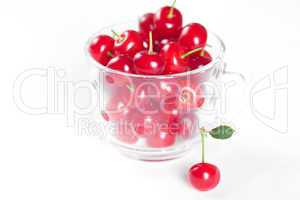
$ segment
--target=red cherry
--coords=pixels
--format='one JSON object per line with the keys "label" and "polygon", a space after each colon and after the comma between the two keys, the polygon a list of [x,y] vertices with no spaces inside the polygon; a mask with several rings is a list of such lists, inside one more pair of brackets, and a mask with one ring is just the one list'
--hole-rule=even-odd
{"label": "red cherry", "polygon": [[[107,106],[107,107],[105,111],[101,111],[101,114],[104,120],[109,121],[115,121],[120,120],[124,118],[125,118],[125,116],[129,114],[129,108],[119,104],[120,107],[117,107],[119,105],[111,105]],[[112,109],[114,110],[109,110],[110,108],[108,107],[112,106],[116,106],[116,108]]]}
{"label": "red cherry", "polygon": [[186,87],[182,88],[179,94],[178,101],[178,108],[185,111],[188,111],[199,108],[204,104],[204,98],[203,93],[200,87],[195,88],[189,87]]}
{"label": "red cherry", "polygon": [[90,52],[93,58],[103,65],[105,65],[109,62],[112,57],[114,45],[114,41],[110,36],[104,35],[100,35],[92,41],[92,43],[89,48],[89,52]]}
{"label": "red cherry", "polygon": [[164,69],[165,68],[163,59],[157,53],[153,51],[153,43],[152,32],[150,32],[149,35],[149,50],[147,51],[142,51],[138,53],[134,56],[134,60],[135,70],[138,74],[151,75],[158,75],[162,73]]}
{"label": "red cherry", "polygon": [[134,61],[135,69],[138,74],[151,75],[158,75],[162,73],[164,69],[164,62],[162,58],[156,53],[154,52],[150,54],[149,55],[148,51],[141,51],[134,56]]}
{"label": "red cherry", "polygon": [[[124,87],[124,86],[130,89],[133,88],[134,85],[133,80],[130,76],[123,75],[112,72],[108,72],[104,74],[105,81],[107,81],[103,83],[107,83],[111,85],[120,87]],[[119,55],[114,58],[108,63],[108,67],[112,69],[113,69],[129,73],[135,73],[134,66],[133,68],[133,63],[132,59],[125,55]]]}
{"label": "red cherry", "polygon": [[118,131],[116,135],[116,138],[123,142],[130,144],[133,144],[137,142],[138,138],[135,134],[135,133],[131,125],[125,120],[125,121],[120,122],[118,125]]}
{"label": "red cherry", "polygon": [[141,18],[140,16],[139,23],[139,29],[141,33],[146,33],[146,37],[148,37],[149,33],[149,32],[154,30],[154,14],[152,13],[148,13],[144,14]]}
{"label": "red cherry", "polygon": [[147,13],[140,17],[139,22],[139,31],[141,35],[146,42],[149,42],[149,32],[152,32],[153,36],[153,40],[156,41],[158,39],[156,30],[154,24],[154,14],[152,13]]}
{"label": "red cherry", "polygon": [[184,79],[178,78],[172,78],[163,81],[159,80],[158,87],[160,91],[160,95],[161,99],[160,101],[161,107],[160,107],[163,112],[168,114],[173,113],[177,113],[182,111],[186,111],[185,107],[189,107],[188,106],[184,106],[184,103],[179,101],[179,99],[184,92],[186,90],[182,89],[185,88],[189,87],[193,88],[196,92],[197,97],[201,97],[200,94],[203,95],[197,90],[201,90],[196,87],[198,82],[194,81],[194,79],[190,79],[182,78]]}
{"label": "red cherry", "polygon": [[196,109],[200,108],[204,103],[205,99],[202,92],[201,88],[194,88],[196,89],[189,87],[185,87],[181,88],[178,94],[168,96],[164,99],[162,101],[164,111],[170,112],[168,111],[172,110],[171,111],[176,108],[177,109],[181,112],[189,112]]}
{"label": "red cherry", "polygon": [[194,165],[190,168],[188,176],[191,183],[195,188],[201,191],[207,191],[212,189],[216,187],[218,184],[220,180],[220,172],[218,168],[214,165],[207,163],[199,163]]}
{"label": "red cherry", "polygon": [[123,91],[112,95],[112,96],[108,101],[106,105],[105,110],[101,112],[101,113],[103,117],[106,121],[114,121],[123,119],[130,114],[130,110],[129,107],[132,103],[132,96],[130,92],[126,90],[121,90]]}
{"label": "red cherry", "polygon": [[148,146],[156,148],[168,147],[173,145],[176,141],[176,135],[172,133],[172,132],[168,125],[166,124],[160,124],[156,129],[154,133],[154,134],[147,136],[146,141]]}
{"label": "red cherry", "polygon": [[182,15],[179,10],[174,7],[175,5],[176,0],[175,0],[172,6],[171,7],[169,6],[163,7],[158,11],[156,13],[154,17],[154,23],[157,30],[160,38],[177,38],[178,36],[179,30],[181,29],[182,25]]}
{"label": "red cherry", "polygon": [[131,121],[132,126],[133,126],[136,133],[140,136],[147,137],[145,136],[150,136],[155,134],[156,127],[157,127],[159,122],[158,120],[159,116],[157,115],[152,115],[140,113],[136,113],[136,115],[132,116]]}
{"label": "red cherry", "polygon": [[164,38],[166,39],[157,40],[155,41],[154,46],[155,51],[159,52],[165,45],[171,42],[176,42],[176,39],[174,38]]}
{"label": "red cherry", "polygon": [[142,114],[157,114],[159,110],[159,100],[160,102],[159,90],[153,83],[149,82],[150,83],[146,82],[136,86],[136,88],[134,92],[134,105],[138,111],[139,110]]}
{"label": "red cherry", "polygon": [[140,34],[137,32],[133,30],[128,30],[119,35],[118,35],[115,33],[113,34],[117,35],[117,39],[115,41],[115,45],[114,49],[116,54],[117,54],[127,55],[132,58],[135,54],[143,49],[144,49],[143,44],[143,40]]}
{"label": "red cherry", "polygon": [[171,96],[166,96],[166,97],[162,99],[161,106],[161,107],[163,111],[164,112],[168,114],[170,114],[174,112],[177,112],[178,108],[178,99],[177,95],[169,95]]}
{"label": "red cherry", "polygon": [[212,58],[210,54],[205,50],[199,52],[197,52],[193,54],[190,57],[189,55],[188,63],[189,61],[189,66],[190,66],[192,70],[196,69],[200,66],[204,66],[208,64],[212,61]]}
{"label": "red cherry", "polygon": [[180,125],[182,114],[177,108],[172,108],[172,109],[168,111],[163,113],[164,118],[165,119],[161,121],[165,121],[167,122],[170,133],[175,134],[173,135],[178,135],[181,126]]}
{"label": "red cherry", "polygon": [[127,75],[122,75],[111,73],[107,73],[109,74],[105,75],[105,81],[110,84],[113,85],[121,87],[127,86],[125,87],[129,88],[127,87],[132,87],[132,82],[131,78],[126,76]]}
{"label": "red cherry", "polygon": [[191,23],[182,28],[181,32],[179,36],[178,41],[180,44],[181,45],[187,48],[187,50],[193,50],[193,49],[205,47],[207,39],[207,32],[205,28],[205,27],[200,24],[196,23]]}
{"label": "red cherry", "polygon": [[183,58],[182,55],[184,55],[185,51],[185,50],[182,46],[175,42],[170,42],[163,47],[160,52],[161,58],[162,56],[165,60],[166,65],[165,67],[164,74],[170,74],[186,72],[188,69],[188,64],[187,59]]}
{"label": "red cherry", "polygon": [[169,79],[171,80],[159,80],[158,85],[159,91],[160,89],[160,94],[161,98],[163,98],[169,96],[173,96],[179,94],[180,88],[181,86],[177,83],[176,82],[174,79]]}
{"label": "red cherry", "polygon": [[133,67],[133,63],[132,59],[125,55],[120,55],[111,59],[107,65],[107,67],[111,68],[112,69],[124,72],[130,73],[134,73]]}

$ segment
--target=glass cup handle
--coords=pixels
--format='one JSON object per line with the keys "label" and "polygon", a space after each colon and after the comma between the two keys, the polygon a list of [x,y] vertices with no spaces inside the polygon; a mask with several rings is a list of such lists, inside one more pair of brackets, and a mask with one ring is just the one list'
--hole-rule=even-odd
{"label": "glass cup handle", "polygon": [[[224,82],[226,81],[222,80],[222,77],[226,77],[232,79],[230,80],[235,80],[243,84],[246,82],[246,79],[244,75],[238,72],[228,71],[227,68],[227,63],[223,61],[221,61],[220,65],[214,70],[212,71],[213,75],[214,78],[215,76],[215,79],[222,81],[220,82]],[[211,98],[209,102],[210,105],[215,106],[216,106],[217,100],[217,98]],[[212,96],[218,96],[214,93],[217,91],[211,91],[213,92]]]}
{"label": "glass cup handle", "polygon": [[230,76],[234,76],[236,77],[244,83],[245,81],[246,83],[246,79],[245,77],[242,73],[230,71],[227,70],[227,64],[225,61],[223,64],[223,68],[221,73],[223,74],[221,75],[227,76],[225,75]]}

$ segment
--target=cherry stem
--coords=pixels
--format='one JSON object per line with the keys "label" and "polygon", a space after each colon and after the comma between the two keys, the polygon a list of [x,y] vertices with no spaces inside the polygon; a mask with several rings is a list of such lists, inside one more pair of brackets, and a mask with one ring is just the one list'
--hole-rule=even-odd
{"label": "cherry stem", "polygon": [[113,33],[113,37],[116,37],[118,40],[120,37],[120,36],[116,31],[112,30],[110,31]]}
{"label": "cherry stem", "polygon": [[200,129],[201,139],[201,149],[202,163],[205,163],[205,139],[206,131],[203,127]]}
{"label": "cherry stem", "polygon": [[135,92],[134,91],[134,86],[132,85],[126,85],[126,86],[131,93]]}
{"label": "cherry stem", "polygon": [[203,57],[204,57],[205,53],[204,48],[201,52],[200,50],[200,56]]}
{"label": "cherry stem", "polygon": [[197,48],[190,51],[182,55],[181,58],[183,59],[191,55],[192,54],[202,50],[204,50],[204,48],[200,47],[202,48]]}
{"label": "cherry stem", "polygon": [[153,54],[153,40],[152,31],[150,31],[149,34],[149,47],[148,54],[151,54],[149,55]]}
{"label": "cherry stem", "polygon": [[167,17],[170,18],[174,17],[173,16],[175,6],[176,2],[176,0],[174,0],[171,6],[171,8]]}
{"label": "cherry stem", "polygon": [[113,58],[114,56],[112,52],[110,51],[108,51],[107,54],[109,57]]}

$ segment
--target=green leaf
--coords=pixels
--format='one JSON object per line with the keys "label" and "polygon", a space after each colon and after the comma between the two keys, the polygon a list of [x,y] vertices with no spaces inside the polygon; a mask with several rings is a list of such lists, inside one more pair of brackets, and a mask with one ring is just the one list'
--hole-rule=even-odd
{"label": "green leaf", "polygon": [[235,130],[230,127],[225,125],[221,125],[221,126],[215,128],[210,131],[209,133],[213,138],[218,139],[227,139],[229,138],[233,135],[234,131]]}

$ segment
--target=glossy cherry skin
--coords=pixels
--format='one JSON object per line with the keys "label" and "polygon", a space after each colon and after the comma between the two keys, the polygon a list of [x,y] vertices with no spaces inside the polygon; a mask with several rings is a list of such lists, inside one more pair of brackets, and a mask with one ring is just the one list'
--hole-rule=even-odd
{"label": "glossy cherry skin", "polygon": [[114,39],[107,35],[100,35],[93,41],[89,48],[89,51],[92,57],[96,60],[103,65],[105,65],[109,62],[112,57],[114,46]]}
{"label": "glossy cherry skin", "polygon": [[188,111],[199,108],[203,105],[205,100],[202,89],[198,87],[197,88],[185,87],[181,89],[178,100],[178,108],[180,109],[188,112]]}
{"label": "glossy cherry skin", "polygon": [[180,11],[178,9],[174,8],[173,9],[173,13],[171,16],[170,13],[172,7],[168,6],[164,7],[163,7],[158,11],[157,11],[154,17],[154,21],[155,27],[157,30],[160,39],[167,38],[177,38],[179,34],[179,32],[182,27],[182,15]]}
{"label": "glossy cherry skin", "polygon": [[174,38],[164,38],[166,39],[157,40],[155,41],[154,46],[154,50],[158,52],[160,52],[163,47],[167,44],[171,42],[176,42],[176,39]]}
{"label": "glossy cherry skin", "polygon": [[149,31],[153,31],[154,29],[154,14],[152,13],[147,13],[145,14],[141,17],[139,19],[139,31],[142,33],[149,33]]}
{"label": "glossy cherry skin", "polygon": [[193,165],[190,169],[188,175],[189,180],[192,185],[192,186],[201,191],[208,191],[216,187],[218,184],[220,180],[220,172],[218,168],[214,165],[207,163],[200,163]]}
{"label": "glossy cherry skin", "polygon": [[[131,58],[125,55],[120,55],[115,57],[108,63],[108,65],[107,66],[112,69],[124,72],[131,73],[135,73],[133,62]],[[109,83],[107,84],[120,87],[124,87],[128,88],[133,86],[134,85],[133,80],[130,76],[123,75],[112,72],[107,72],[109,73],[104,73],[104,76],[105,80],[104,84]]]}
{"label": "glossy cherry skin", "polygon": [[115,45],[114,49],[116,54],[121,55],[127,55],[132,58],[133,58],[135,54],[143,49],[144,49],[143,42],[143,40],[140,34],[137,32],[133,30],[127,30],[121,34],[119,38],[116,39],[114,45]]}
{"label": "glossy cherry skin", "polygon": [[179,36],[178,41],[180,44],[181,45],[185,47],[188,51],[193,50],[197,48],[205,47],[207,40],[207,31],[203,25],[196,23],[191,23],[182,28],[181,32]]}
{"label": "glossy cherry skin", "polygon": [[159,80],[158,85],[159,91],[160,89],[160,94],[161,98],[167,97],[168,96],[175,95],[179,94],[180,88],[181,86],[177,83],[176,82],[174,79],[171,79],[167,80]]}
{"label": "glossy cherry skin", "polygon": [[149,82],[145,82],[141,84],[137,84],[134,93],[134,107],[144,115],[147,115],[152,114],[150,115],[157,114],[159,111],[159,103],[160,99],[159,90],[153,83]]}
{"label": "glossy cherry skin", "polygon": [[196,88],[196,89],[189,87],[184,87],[182,88],[181,88],[178,94],[172,95],[167,96],[163,101],[163,107],[165,111],[169,111],[174,109],[175,108],[181,112],[190,112],[200,108],[204,103],[205,102],[205,98],[200,88]]}
{"label": "glossy cherry skin", "polygon": [[149,147],[158,148],[168,147],[173,145],[176,141],[176,136],[171,130],[168,126],[169,125],[164,125],[160,124],[155,130],[154,134],[147,136],[146,141],[146,142]]}
{"label": "glossy cherry skin", "polygon": [[203,51],[205,52],[201,52],[201,51],[191,55],[188,59],[189,66],[191,67],[191,70],[197,69],[198,67],[207,65],[208,64],[212,61],[212,58],[210,54],[205,50]]}
{"label": "glossy cherry skin", "polygon": [[135,70],[137,74],[150,75],[157,75],[162,74],[163,70],[164,72],[165,67],[163,59],[156,53],[155,52],[151,53],[150,53],[147,51],[141,51],[134,56],[134,62]]}
{"label": "glossy cherry skin", "polygon": [[149,42],[149,32],[151,31],[152,33],[153,41],[155,41],[159,38],[158,37],[155,27],[154,22],[154,14],[152,13],[147,13],[140,17],[139,20],[139,31],[141,35],[146,42]]}
{"label": "glossy cherry skin", "polygon": [[127,116],[131,113],[130,106],[132,105],[133,99],[132,94],[127,90],[124,90],[120,91],[115,91],[107,102],[106,107],[105,105],[105,110],[101,112],[103,118],[107,121],[115,121],[127,118]]}
{"label": "glossy cherry skin", "polygon": [[187,59],[181,57],[186,52],[184,48],[182,46],[175,42],[170,42],[164,46],[161,50],[160,53],[161,57],[163,57],[165,61],[165,67],[164,74],[172,74],[186,72],[188,69],[188,63]]}
{"label": "glossy cherry skin", "polygon": [[135,88],[132,94],[133,98],[132,107],[134,107],[134,112],[131,112],[134,114],[126,115],[129,117],[125,118],[132,124],[137,135],[142,136],[150,135],[153,134],[153,130],[154,130],[159,121],[161,121],[161,115],[159,112],[159,91],[156,91],[155,86],[150,83],[144,82],[145,83],[135,85]]}
{"label": "glossy cherry skin", "polygon": [[202,77],[198,75],[197,76],[193,76],[181,78],[176,78],[164,81],[160,81],[158,85],[160,92],[161,100],[160,102],[162,111],[167,112],[174,111],[175,108],[181,112],[188,112],[200,108],[203,104],[205,100],[204,92],[202,86],[201,82],[198,80]]}
{"label": "glossy cherry skin", "polygon": [[109,74],[105,75],[105,83],[109,83],[108,84],[120,87],[127,87],[127,88],[132,86],[133,83],[132,82],[131,78],[125,75],[121,75],[113,73],[107,73]]}
{"label": "glossy cherry skin", "polygon": [[111,59],[107,65],[107,67],[111,68],[112,69],[124,72],[130,73],[134,73],[133,64],[133,62],[131,58],[125,55],[119,55]]}
{"label": "glossy cherry skin", "polygon": [[158,120],[159,116],[157,115],[153,115],[147,114],[139,113],[137,114],[131,118],[131,123],[133,126],[135,131],[138,136],[146,137],[149,136],[154,135],[155,133],[156,128],[159,122]]}
{"label": "glossy cherry skin", "polygon": [[175,107],[174,107],[170,109],[170,110],[162,112],[163,117],[164,116],[162,121],[167,123],[169,131],[169,133],[171,133],[175,135],[175,136],[178,135],[178,134],[180,130],[180,124],[183,113]]}

